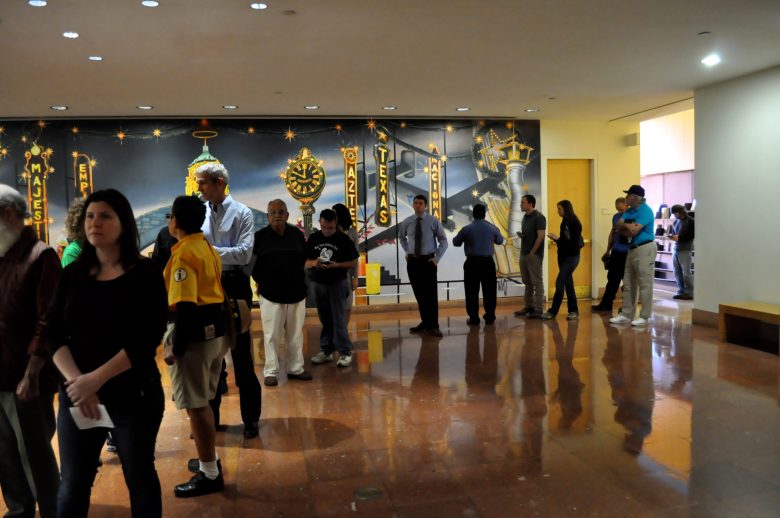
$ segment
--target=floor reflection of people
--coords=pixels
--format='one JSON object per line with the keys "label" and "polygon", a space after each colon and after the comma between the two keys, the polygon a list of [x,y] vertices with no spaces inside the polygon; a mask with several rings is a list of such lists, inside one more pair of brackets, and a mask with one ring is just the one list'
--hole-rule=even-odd
{"label": "floor reflection of people", "polygon": [[683,391],[688,383],[692,380],[693,369],[692,346],[692,330],[690,324],[682,324],[678,323],[672,327],[671,338],[671,348],[670,352],[672,367],[675,379],[672,383],[670,388],[675,394]]}
{"label": "floor reflection of people", "polygon": [[573,364],[573,353],[577,337],[578,325],[578,320],[569,321],[566,339],[564,340],[559,324],[556,320],[550,320],[547,324],[550,329],[556,349],[556,360],[558,364],[558,388],[552,399],[560,402],[562,416],[558,426],[562,429],[569,429],[572,424],[583,412],[582,393],[585,386]]}
{"label": "floor reflection of people", "polygon": [[646,332],[630,329],[618,329],[611,326],[605,321],[607,344],[602,361],[607,370],[608,381],[612,391],[612,399],[617,408],[614,419],[626,429],[623,445],[623,450],[633,454],[640,454],[645,438],[652,432],[652,416],[655,394],[653,380],[650,335]]}
{"label": "floor reflection of people", "polygon": [[[465,380],[469,393],[473,394],[480,390],[492,392],[496,380],[498,368],[497,355],[497,344],[495,326],[485,326],[484,334],[480,334],[479,327],[471,326],[466,337]],[[484,336],[482,352],[480,350],[480,336]]]}
{"label": "floor reflection of people", "polygon": [[543,429],[543,420],[547,413],[546,385],[543,366],[544,358],[544,348],[541,340],[526,340],[520,356],[521,398],[523,404],[522,427],[521,439],[523,458],[530,462],[529,467],[524,470],[528,472],[533,471],[532,466],[541,471],[541,464]]}

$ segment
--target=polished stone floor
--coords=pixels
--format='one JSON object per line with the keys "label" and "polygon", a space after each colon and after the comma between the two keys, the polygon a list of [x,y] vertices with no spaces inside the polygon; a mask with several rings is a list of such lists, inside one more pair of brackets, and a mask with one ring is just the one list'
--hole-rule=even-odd
{"label": "polished stone floor", "polygon": [[[264,390],[260,438],[246,440],[241,435],[237,390],[232,384],[223,404],[223,422],[232,425],[217,437],[228,487],[220,494],[186,500],[174,499],[171,488],[188,478],[184,462],[195,453],[186,417],[169,403],[158,441],[158,468],[163,486],[165,516],[209,517],[370,515],[435,517],[602,516],[659,517],[780,516],[780,418],[777,356],[718,342],[715,330],[690,325],[691,303],[674,301],[657,293],[653,324],[647,329],[613,328],[606,317],[588,313],[589,302],[581,301],[581,320],[529,321],[513,317],[511,306],[500,308],[495,326],[468,328],[462,309],[442,310],[443,339],[409,335],[408,328],[418,322],[413,312],[354,315],[351,328],[357,355],[351,368],[337,369],[334,363],[311,367],[313,382],[280,380],[279,386]],[[107,452],[93,492],[91,517],[129,516],[127,494],[116,455]],[[315,318],[306,319],[307,358],[316,351],[318,325]]]}

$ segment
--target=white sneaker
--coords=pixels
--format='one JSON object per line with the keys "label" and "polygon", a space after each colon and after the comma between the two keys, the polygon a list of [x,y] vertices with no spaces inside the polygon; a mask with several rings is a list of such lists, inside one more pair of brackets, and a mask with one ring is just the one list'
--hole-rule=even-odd
{"label": "white sneaker", "polygon": [[311,362],[314,364],[321,364],[335,360],[332,353],[327,355],[321,351],[311,358]]}
{"label": "white sneaker", "polygon": [[351,365],[352,361],[352,359],[351,355],[341,355],[338,361],[337,362],[337,366],[340,367],[347,367]]}
{"label": "white sneaker", "polygon": [[631,325],[634,326],[644,326],[648,324],[648,320],[641,317],[639,317],[632,321],[631,320]]}
{"label": "white sneaker", "polygon": [[627,324],[631,323],[631,320],[621,314],[617,315],[617,316],[610,318],[609,322],[613,324]]}

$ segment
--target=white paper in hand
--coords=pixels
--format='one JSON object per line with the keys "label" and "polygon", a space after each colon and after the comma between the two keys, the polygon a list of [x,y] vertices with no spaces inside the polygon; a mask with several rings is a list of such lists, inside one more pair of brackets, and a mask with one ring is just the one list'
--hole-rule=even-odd
{"label": "white paper in hand", "polygon": [[76,406],[68,408],[77,426],[81,430],[88,429],[97,427],[114,428],[114,425],[104,405],[99,403],[97,407],[100,412],[100,419],[92,419],[87,417],[82,413],[80,408]]}

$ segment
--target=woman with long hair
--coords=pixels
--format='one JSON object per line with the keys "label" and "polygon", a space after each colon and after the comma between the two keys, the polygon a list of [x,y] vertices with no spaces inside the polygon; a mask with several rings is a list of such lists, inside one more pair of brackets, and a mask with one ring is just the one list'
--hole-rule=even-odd
{"label": "woman with long hair", "polygon": [[557,254],[559,269],[555,284],[555,290],[552,305],[542,316],[543,321],[555,318],[563,301],[564,290],[566,294],[568,310],[567,320],[577,320],[579,312],[573,278],[573,273],[579,264],[580,256],[580,250],[583,245],[581,222],[575,213],[572,204],[569,200],[562,200],[557,205],[558,215],[562,217],[559,235],[548,233],[548,237],[557,243],[558,250]]}
{"label": "woman with long hair", "polygon": [[94,192],[86,199],[83,217],[85,236],[82,252],[76,261],[65,269],[50,310],[49,342],[54,350],[54,362],[64,378],[59,394],[59,411],[57,423],[62,479],[58,495],[58,517],[86,517],[89,509],[91,488],[95,479],[100,452],[108,430],[104,427],[79,427],[73,417],[85,417],[87,422],[108,415],[114,426],[112,430],[130,497],[132,517],[158,517],[162,515],[161,488],[155,465],[154,448],[164,409],[164,396],[155,357],[167,322],[167,295],[161,271],[149,260],[139,254],[139,235],[130,202],[119,191],[108,189]]}
{"label": "woman with long hair", "polygon": [[84,237],[83,221],[81,219],[83,213],[85,198],[75,198],[69,206],[65,222],[66,237],[68,244],[63,251],[61,262],[63,268],[64,267],[75,261],[81,253]]}

